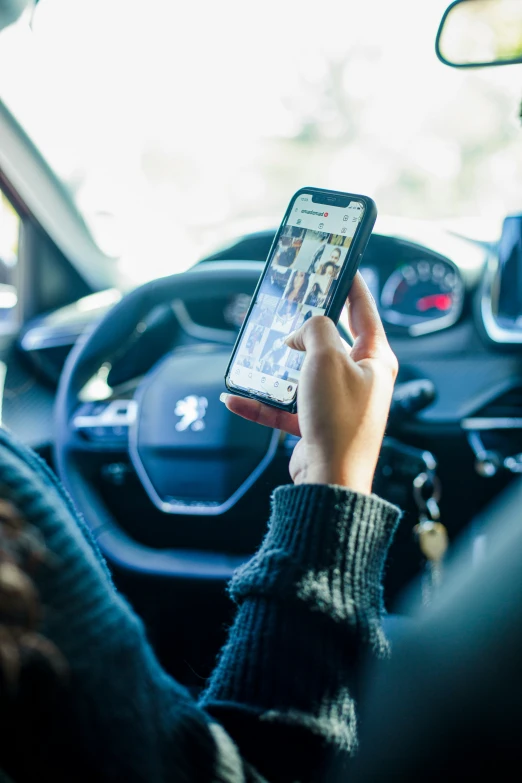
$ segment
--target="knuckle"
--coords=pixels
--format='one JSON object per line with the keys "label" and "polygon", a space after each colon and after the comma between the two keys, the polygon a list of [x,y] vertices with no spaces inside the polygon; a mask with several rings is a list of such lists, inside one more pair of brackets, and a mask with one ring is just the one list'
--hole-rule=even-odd
{"label": "knuckle", "polygon": [[389,352],[388,364],[393,380],[395,381],[397,377],[399,369],[399,363],[397,357],[390,347]]}
{"label": "knuckle", "polygon": [[387,341],[387,340],[380,342],[376,348],[376,352],[375,357],[382,368],[391,376],[394,382],[398,374],[399,364],[397,357]]}
{"label": "knuckle", "polygon": [[373,366],[374,380],[381,387],[393,389],[398,372],[398,362],[394,354],[391,351],[385,355],[381,354]]}
{"label": "knuckle", "polygon": [[266,407],[262,403],[258,402],[253,418],[253,422],[260,424],[265,424],[267,417],[267,412]]}

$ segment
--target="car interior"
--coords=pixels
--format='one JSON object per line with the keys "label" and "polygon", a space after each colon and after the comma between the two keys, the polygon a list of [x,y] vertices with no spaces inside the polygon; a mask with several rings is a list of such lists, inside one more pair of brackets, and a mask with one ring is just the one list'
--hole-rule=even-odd
{"label": "car interior", "polygon": [[[234,611],[225,586],[236,568],[254,553],[265,533],[273,489],[289,482],[288,463],[297,438],[235,417],[220,402],[227,362],[277,230],[277,214],[266,224],[235,232],[234,223],[186,269],[172,271],[167,260],[162,272],[137,285],[103,246],[78,203],[73,180],[64,181],[16,113],[0,82],[0,408],[2,425],[41,456],[57,474],[97,540],[118,586],[144,621],[150,639],[164,667],[197,694],[209,676]],[[405,590],[417,593],[427,563],[413,530],[419,519],[444,523],[451,547],[464,534],[476,559],[484,544],[479,518],[522,471],[522,218],[502,194],[517,177],[501,160],[494,178],[497,188],[491,197],[495,218],[488,226],[483,201],[474,222],[448,220],[412,217],[398,206],[395,216],[382,211],[361,263],[361,272],[376,301],[400,369],[373,491],[405,510],[389,558],[384,581],[387,611],[400,614]],[[508,0],[468,0],[452,4],[445,12],[431,57],[441,73],[456,79],[473,67],[504,64],[519,77],[522,19],[509,18]],[[19,25],[38,33],[38,14],[45,20],[45,6],[64,5],[43,0],[36,4],[2,4],[0,43]],[[477,136],[475,155],[488,158],[488,146]],[[346,175],[334,184],[357,193]],[[280,194],[281,216],[292,189]],[[342,320],[338,329],[349,342],[350,336]],[[496,104],[499,112],[506,103],[504,92]],[[438,20],[446,4],[438,3]],[[489,165],[495,168],[496,146]]]}

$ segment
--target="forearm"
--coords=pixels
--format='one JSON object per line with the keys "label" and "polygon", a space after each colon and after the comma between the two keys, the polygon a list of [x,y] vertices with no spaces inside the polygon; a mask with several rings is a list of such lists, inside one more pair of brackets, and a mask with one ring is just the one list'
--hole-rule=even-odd
{"label": "forearm", "polygon": [[[250,724],[256,719],[264,734],[269,724],[297,728],[308,733],[312,745],[328,743],[337,750],[352,751],[356,744],[354,693],[358,662],[369,654],[378,657],[386,656],[388,648],[380,623],[383,610],[381,578],[386,554],[399,514],[396,508],[373,496],[359,495],[343,488],[303,485],[299,487],[285,487],[276,491],[269,531],[258,554],[237,573],[231,584],[231,593],[239,608],[229,639],[203,699],[205,707],[222,721],[248,758],[247,741],[253,753],[256,739]],[[248,732],[241,729],[248,724]]]}

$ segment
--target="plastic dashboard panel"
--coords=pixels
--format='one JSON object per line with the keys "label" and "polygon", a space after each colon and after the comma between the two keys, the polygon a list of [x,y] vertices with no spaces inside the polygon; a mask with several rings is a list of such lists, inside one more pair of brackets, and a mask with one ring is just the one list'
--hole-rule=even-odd
{"label": "plastic dashboard panel", "polygon": [[53,441],[53,424],[54,390],[37,378],[30,368],[26,367],[16,352],[12,351],[6,359],[7,369],[3,392],[2,407],[2,424],[12,432],[25,444],[36,450],[50,446]]}

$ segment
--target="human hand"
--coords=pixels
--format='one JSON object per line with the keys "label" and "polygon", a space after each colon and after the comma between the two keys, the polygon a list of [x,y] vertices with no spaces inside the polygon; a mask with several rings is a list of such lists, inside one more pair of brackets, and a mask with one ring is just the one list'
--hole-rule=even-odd
{"label": "human hand", "polygon": [[298,415],[268,406],[258,401],[228,394],[221,396],[229,410],[248,419],[301,437],[293,453],[290,463],[290,475],[295,483],[337,484],[369,495],[384,433],[398,367],[397,360],[389,345],[374,301],[362,277],[357,274],[347,301],[350,330],[355,339],[351,348],[343,342],[333,322],[325,316],[314,316],[285,340],[291,348],[306,352],[298,386]]}

